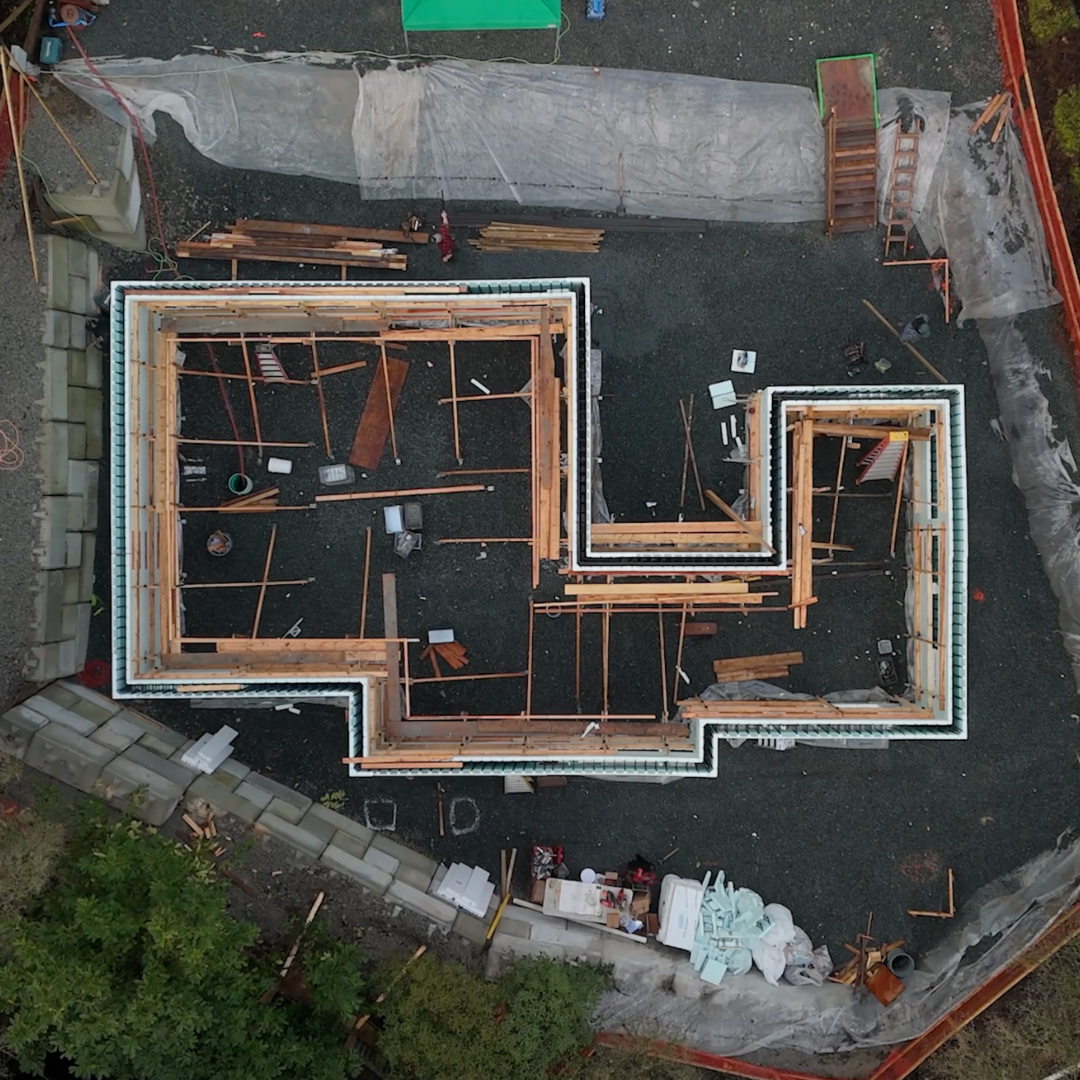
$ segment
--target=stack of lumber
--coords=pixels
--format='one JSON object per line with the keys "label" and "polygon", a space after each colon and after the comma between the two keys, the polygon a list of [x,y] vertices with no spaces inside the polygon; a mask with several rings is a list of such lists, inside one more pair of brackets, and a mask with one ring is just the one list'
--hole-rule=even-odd
{"label": "stack of lumber", "polygon": [[468,243],[482,252],[507,251],[517,249],[530,249],[597,254],[605,231],[601,229],[559,227],[494,222],[481,228],[479,239],[469,239]]}
{"label": "stack of lumber", "polygon": [[668,550],[756,550],[763,546],[760,523],[725,521],[721,522],[619,522],[607,524],[593,524],[589,532],[594,547],[613,548],[632,545],[641,549],[660,548]]}
{"label": "stack of lumber", "polygon": [[437,659],[441,658],[454,670],[458,670],[468,665],[468,660],[465,647],[458,642],[447,642],[431,643],[420,654],[420,660],[427,659],[431,664],[434,676],[441,679],[443,675]]}
{"label": "stack of lumber", "polygon": [[795,423],[792,435],[792,475],[791,514],[792,530],[791,549],[792,555],[791,602],[794,628],[801,629],[807,626],[807,607],[816,601],[813,595],[813,458],[814,421],[808,418]]}
{"label": "stack of lumber", "polygon": [[234,261],[244,260],[312,263],[345,267],[355,266],[405,271],[407,263],[406,256],[397,252],[396,244],[415,241],[420,234],[399,234],[394,230],[370,230],[333,226],[318,226],[295,223],[240,219],[223,232],[212,233],[208,241],[186,241],[177,245],[176,256],[182,258],[210,258]]}
{"label": "stack of lumber", "polygon": [[734,682],[788,677],[790,665],[803,664],[803,655],[800,651],[714,660],[713,667],[717,682]]}
{"label": "stack of lumber", "polygon": [[868,720],[883,723],[901,723],[924,722],[932,718],[932,712],[909,702],[836,704],[820,698],[806,700],[800,699],[734,701],[704,701],[689,699],[683,703],[680,715],[684,720],[699,719],[745,723],[771,723],[777,721],[789,721],[793,723],[824,722],[839,724]]}
{"label": "stack of lumber", "polygon": [[247,513],[274,512],[278,507],[277,496],[281,490],[277,487],[273,487],[248,494],[221,504],[217,509],[227,513]]}
{"label": "stack of lumber", "polygon": [[737,606],[761,604],[765,596],[774,594],[760,592],[750,593],[748,584],[743,581],[726,581],[714,582],[704,581],[696,583],[659,583],[566,584],[565,595],[575,598],[579,604],[630,604],[643,605],[670,604],[731,604]]}

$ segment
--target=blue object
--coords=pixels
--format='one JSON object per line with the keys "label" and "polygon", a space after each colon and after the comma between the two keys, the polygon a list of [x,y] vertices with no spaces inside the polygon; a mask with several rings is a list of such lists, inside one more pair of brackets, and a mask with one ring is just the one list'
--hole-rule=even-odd
{"label": "blue object", "polygon": [[96,14],[74,3],[68,6],[77,8],[78,14],[72,22],[65,22],[58,15],[55,5],[50,5],[48,16],[48,23],[51,28],[61,28],[69,26],[73,28],[83,28],[91,26],[96,20]]}
{"label": "blue object", "polygon": [[594,21],[603,20],[605,13],[605,0],[587,0],[586,15],[586,19]]}
{"label": "blue object", "polygon": [[61,54],[62,46],[62,42],[60,38],[51,36],[44,36],[41,41],[38,62],[43,65],[54,65],[59,61]]}

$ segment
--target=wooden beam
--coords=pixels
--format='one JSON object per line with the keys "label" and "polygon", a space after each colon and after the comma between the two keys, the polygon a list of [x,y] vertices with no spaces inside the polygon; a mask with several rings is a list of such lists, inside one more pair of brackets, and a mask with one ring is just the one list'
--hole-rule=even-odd
{"label": "wooden beam", "polygon": [[360,637],[364,639],[366,632],[366,619],[369,581],[370,559],[372,535],[372,526],[366,527],[363,579],[359,633]]}
{"label": "wooden beam", "polygon": [[454,342],[450,340],[447,344],[449,351],[449,367],[451,390],[452,413],[454,448],[455,459],[459,465],[463,464],[460,446],[460,440],[456,378],[456,367]]}
{"label": "wooden beam", "polygon": [[[739,515],[724,500],[707,488],[703,494],[729,518],[748,532],[754,531],[753,526]],[[762,536],[761,543],[771,554],[775,554],[775,549]]]}
{"label": "wooden beam", "polygon": [[396,576],[392,573],[383,573],[382,578],[384,636],[386,640],[385,650],[387,671],[386,690],[387,724],[392,727],[399,725],[402,720],[400,682],[400,648],[397,641],[398,633],[398,622],[396,588]]}
{"label": "wooden beam", "polygon": [[312,373],[316,386],[318,406],[323,434],[325,450],[328,458],[333,459],[328,428],[328,420],[319,366],[317,344],[313,334],[310,340],[310,345],[312,357]]}
{"label": "wooden beam", "polygon": [[257,639],[269,576],[272,557],[276,541],[277,525],[274,523],[271,530],[262,576],[251,638]]}
{"label": "wooden beam", "polygon": [[484,491],[488,489],[483,484],[472,484],[470,485],[453,485],[437,487],[402,489],[383,491],[373,491],[318,495],[315,498],[317,502],[327,502],[411,497],[415,496]]}

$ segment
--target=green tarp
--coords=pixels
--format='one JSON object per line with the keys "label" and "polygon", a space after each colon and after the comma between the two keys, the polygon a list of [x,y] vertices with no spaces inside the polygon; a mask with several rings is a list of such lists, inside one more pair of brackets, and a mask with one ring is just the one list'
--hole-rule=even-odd
{"label": "green tarp", "polygon": [[427,31],[556,28],[560,23],[561,0],[402,0],[402,23],[404,31]]}

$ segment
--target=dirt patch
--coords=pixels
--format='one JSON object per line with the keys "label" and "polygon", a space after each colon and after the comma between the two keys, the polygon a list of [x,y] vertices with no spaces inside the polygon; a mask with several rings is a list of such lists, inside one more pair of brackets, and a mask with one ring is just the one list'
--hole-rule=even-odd
{"label": "dirt patch", "polygon": [[1073,29],[1052,38],[1044,44],[1037,43],[1028,30],[1028,14],[1026,4],[1021,1],[1020,10],[1028,69],[1058,203],[1070,245],[1075,255],[1080,249],[1080,193],[1071,178],[1072,169],[1080,168],[1080,163],[1066,154],[1059,144],[1053,124],[1054,105],[1060,92],[1076,85],[1080,79],[1077,59],[1080,55],[1080,29]]}

